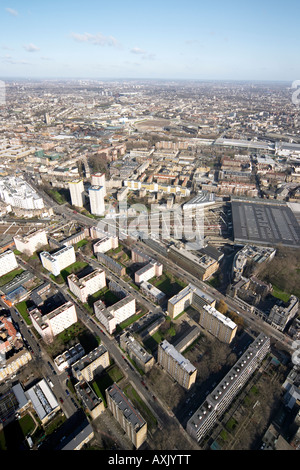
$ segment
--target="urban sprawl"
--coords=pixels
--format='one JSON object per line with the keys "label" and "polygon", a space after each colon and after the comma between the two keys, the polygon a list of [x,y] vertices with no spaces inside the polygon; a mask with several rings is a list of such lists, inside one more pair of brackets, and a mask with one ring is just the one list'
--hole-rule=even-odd
{"label": "urban sprawl", "polygon": [[0,449],[65,450],[85,449],[154,450],[296,450],[300,448],[300,319],[299,315],[300,277],[300,149],[299,110],[292,100],[291,84],[283,83],[128,80],[118,81],[81,80],[9,81],[5,82],[5,102],[0,107],[0,316]]}

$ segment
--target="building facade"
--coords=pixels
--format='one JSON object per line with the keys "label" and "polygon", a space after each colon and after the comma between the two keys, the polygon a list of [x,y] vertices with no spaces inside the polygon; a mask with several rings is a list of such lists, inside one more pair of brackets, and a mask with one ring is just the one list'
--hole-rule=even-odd
{"label": "building facade", "polygon": [[90,186],[88,190],[89,193],[90,207],[91,214],[98,216],[102,216],[104,214],[105,210],[104,193],[104,188],[101,186],[97,185],[95,186]]}
{"label": "building facade", "polygon": [[14,253],[10,250],[6,250],[6,251],[0,254],[0,277],[10,272],[18,267],[18,264]]}
{"label": "building facade", "polygon": [[84,195],[84,185],[83,180],[76,180],[68,182],[69,186],[71,201],[72,205],[76,207],[83,207],[85,198]]}
{"label": "building facade", "polygon": [[14,236],[14,242],[17,250],[21,252],[26,254],[31,255],[40,247],[47,245],[48,241],[46,232],[43,230],[38,230],[33,233],[25,236],[19,235]]}
{"label": "building facade", "polygon": [[70,291],[76,295],[82,303],[86,303],[89,296],[95,293],[100,290],[106,286],[106,282],[105,271],[101,269],[96,269],[91,273],[79,279],[77,275],[73,273],[67,277],[67,279]]}
{"label": "building facade", "polygon": [[58,276],[62,270],[76,262],[76,256],[75,251],[73,245],[67,246],[62,248],[56,252],[52,254],[45,251],[41,253],[40,252],[40,256],[43,267],[53,274],[54,276]]}
{"label": "building facade", "polygon": [[40,335],[45,342],[49,343],[53,342],[55,336],[57,335],[73,324],[77,322],[77,314],[75,306],[72,302],[69,301],[64,304],[46,315],[42,315],[38,309],[35,309],[30,312],[30,317],[33,325],[36,330]]}
{"label": "building facade", "polygon": [[107,404],[114,417],[137,449],[144,443],[147,438],[147,423],[118,386],[115,383],[106,390],[106,394]]}
{"label": "building facade", "polygon": [[197,369],[181,354],[177,351],[175,347],[168,342],[169,341],[164,340],[159,344],[158,349],[158,357],[157,361],[180,385],[186,389],[190,389],[195,382],[197,373]]}

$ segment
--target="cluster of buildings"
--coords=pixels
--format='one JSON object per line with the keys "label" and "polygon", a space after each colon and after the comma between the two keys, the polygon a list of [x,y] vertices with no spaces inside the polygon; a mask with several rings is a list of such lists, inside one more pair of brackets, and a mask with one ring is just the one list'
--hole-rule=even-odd
{"label": "cluster of buildings", "polygon": [[84,207],[85,199],[85,195],[88,194],[89,201],[90,205],[90,210],[91,214],[98,216],[102,216],[105,211],[105,199],[106,193],[105,174],[98,173],[91,176],[91,184],[86,191],[83,180],[82,179],[74,180],[69,182],[69,188],[71,200],[72,205],[76,207],[80,208]]}
{"label": "cluster of buildings", "polygon": [[134,296],[126,291],[114,282],[112,280],[109,284],[109,290],[121,299],[110,306],[108,308],[101,299],[97,301],[93,304],[95,315],[98,320],[103,326],[110,335],[116,330],[117,325],[128,319],[136,313],[136,300]]}

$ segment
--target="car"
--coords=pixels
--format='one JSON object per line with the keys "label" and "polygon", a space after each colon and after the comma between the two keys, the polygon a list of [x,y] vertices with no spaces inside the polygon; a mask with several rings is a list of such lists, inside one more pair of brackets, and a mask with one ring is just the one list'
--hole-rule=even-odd
{"label": "car", "polygon": [[63,401],[62,397],[60,397],[59,400],[61,403],[64,403],[64,399]]}
{"label": "car", "polygon": [[68,397],[70,394],[68,390],[66,389],[65,388],[65,392]]}

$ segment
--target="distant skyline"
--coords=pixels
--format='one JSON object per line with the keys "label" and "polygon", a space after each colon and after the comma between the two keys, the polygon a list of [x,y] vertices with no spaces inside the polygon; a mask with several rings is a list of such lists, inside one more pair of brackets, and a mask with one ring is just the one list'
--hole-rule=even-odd
{"label": "distant skyline", "polygon": [[207,2],[196,0],[162,0],[140,1],[134,0],[106,2],[99,0],[55,0],[49,1],[27,0],[0,1],[1,34],[0,39],[0,79],[11,78],[47,78],[134,79],[241,80],[292,81],[300,79],[300,66],[299,55],[300,39],[298,26],[300,6],[297,0],[277,1],[259,1],[243,2],[234,0]]}

